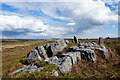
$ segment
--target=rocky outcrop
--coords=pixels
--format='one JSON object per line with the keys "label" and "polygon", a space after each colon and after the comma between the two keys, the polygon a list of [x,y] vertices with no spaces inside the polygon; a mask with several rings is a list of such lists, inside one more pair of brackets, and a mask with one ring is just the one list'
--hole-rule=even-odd
{"label": "rocky outcrop", "polygon": [[[81,61],[79,60],[83,59],[87,61],[90,61],[95,62],[96,60],[96,56],[95,52],[97,52],[94,50],[97,50],[99,54],[100,54],[103,59],[108,60],[109,56],[108,51],[103,44],[99,45],[96,44],[98,43],[93,42],[83,43],[79,43],[79,46],[70,46],[68,50],[67,51],[69,52],[66,52],[62,53],[63,49],[67,46],[67,43],[70,43],[66,40],[65,42],[64,39],[59,39],[61,40],[58,40],[52,43],[48,43],[43,46],[39,46],[35,48],[30,52],[27,55],[27,60],[29,63],[33,63],[37,61],[46,61],[50,63],[51,64],[55,64],[59,70],[62,74],[66,74],[72,71],[71,70],[71,69],[73,65],[77,63],[78,65],[78,59],[80,64],[81,64]],[[31,72],[34,71],[39,71],[43,68],[40,68],[34,65],[29,65],[25,67],[23,67],[23,68],[16,71],[17,72],[21,71],[25,71],[27,70]],[[57,71],[55,70],[53,70],[52,73],[53,76],[57,76],[59,75]],[[74,40],[72,40],[76,43],[78,43],[78,39],[74,37]],[[61,52],[59,56],[60,57],[55,56],[57,52]],[[13,73],[15,73],[14,71]]]}
{"label": "rocky outcrop", "polygon": [[42,61],[46,58],[54,56],[55,54],[62,51],[67,45],[64,40],[65,39],[62,39],[58,40],[52,43],[48,43],[44,45],[44,48],[43,46],[39,46],[35,48],[30,52],[27,54],[27,60],[29,63],[37,61]]}
{"label": "rocky outcrop", "polygon": [[96,59],[96,55],[94,51],[90,49],[78,49],[75,51],[79,51],[81,54],[81,58],[88,61],[95,61]]}

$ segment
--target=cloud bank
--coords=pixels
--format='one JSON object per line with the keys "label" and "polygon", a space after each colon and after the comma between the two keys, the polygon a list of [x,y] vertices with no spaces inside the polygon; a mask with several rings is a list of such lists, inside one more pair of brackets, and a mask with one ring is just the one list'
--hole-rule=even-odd
{"label": "cloud bank", "polygon": [[83,0],[85,1],[77,2],[54,2],[3,2],[2,4],[6,5],[5,6],[1,6],[4,7],[9,6],[13,8],[11,10],[7,10],[3,9],[2,11],[2,15],[0,15],[0,26],[2,26],[3,37],[5,37],[12,38],[10,37],[17,38],[58,38],[73,37],[71,36],[76,35],[80,38],[85,38],[84,34],[85,35],[90,36],[88,35],[94,33],[95,29],[97,29],[102,26],[105,25],[115,23],[119,22],[118,21],[118,14],[116,14],[115,10],[111,10],[110,7],[109,7],[105,5],[106,3],[105,1],[97,0],[99,1],[87,0]]}

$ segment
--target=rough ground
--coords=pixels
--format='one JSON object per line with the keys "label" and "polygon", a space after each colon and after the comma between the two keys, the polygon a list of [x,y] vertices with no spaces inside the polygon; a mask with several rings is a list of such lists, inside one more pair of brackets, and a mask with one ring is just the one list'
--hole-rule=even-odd
{"label": "rough ground", "polygon": [[[58,77],[56,78],[120,78],[120,47],[119,40],[117,39],[107,39],[105,40],[104,41],[105,45],[108,49],[110,52],[110,57],[111,55],[110,61],[106,63],[105,61],[98,57],[97,56],[98,60],[96,63],[85,62],[87,61],[82,60],[82,64],[77,64],[73,66],[73,69],[71,73],[67,75],[61,75]],[[49,66],[49,64],[46,68],[42,73],[40,71],[39,73],[37,72],[33,73],[25,72],[22,73],[22,72],[15,75],[8,76],[8,74],[14,71],[23,67],[24,66],[27,53],[31,51],[34,47],[41,45],[44,45],[46,43],[52,42],[55,40],[44,40],[40,41],[23,41],[7,42],[3,42],[2,45],[2,65],[3,71],[2,69],[3,74],[3,78],[8,78],[12,77],[19,78],[24,77],[24,78],[28,77],[37,78],[49,78],[52,76],[48,73],[46,76],[46,71],[48,71],[52,68]],[[99,40],[90,40],[86,39],[88,40],[78,40],[81,42],[88,42],[93,41],[97,42]],[[69,44],[69,46],[76,45],[74,44]],[[67,50],[67,48],[66,47],[63,51],[63,52]]]}

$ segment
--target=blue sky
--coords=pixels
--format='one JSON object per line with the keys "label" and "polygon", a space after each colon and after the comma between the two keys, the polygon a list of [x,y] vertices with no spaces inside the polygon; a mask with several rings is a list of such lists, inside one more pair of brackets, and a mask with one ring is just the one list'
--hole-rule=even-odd
{"label": "blue sky", "polygon": [[41,39],[60,38],[71,38],[75,35],[79,38],[97,38],[101,36],[102,37],[118,37],[118,2],[113,0],[109,1],[101,0],[83,0],[85,1],[77,2],[72,2],[74,3],[68,2],[22,2],[2,2],[0,6],[2,7],[2,10],[0,10],[1,14],[0,19],[0,24],[2,32],[2,38],[11,38],[16,39],[14,38],[25,39]]}

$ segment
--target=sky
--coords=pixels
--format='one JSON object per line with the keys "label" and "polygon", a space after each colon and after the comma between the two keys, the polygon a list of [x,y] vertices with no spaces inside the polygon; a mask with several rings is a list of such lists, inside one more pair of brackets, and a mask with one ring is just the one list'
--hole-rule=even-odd
{"label": "sky", "polygon": [[42,39],[61,38],[73,38],[74,35],[78,37],[79,38],[86,38],[111,37],[118,37],[118,18],[120,14],[118,12],[118,8],[118,0],[80,0],[82,1],[76,0],[67,0],[63,1],[59,0],[47,0],[43,1],[39,0],[30,0],[28,1],[24,0],[18,1],[20,0],[12,0],[14,1],[7,0],[3,0],[0,4],[0,9],[1,7],[0,14],[0,27],[2,38],[17,39]]}

